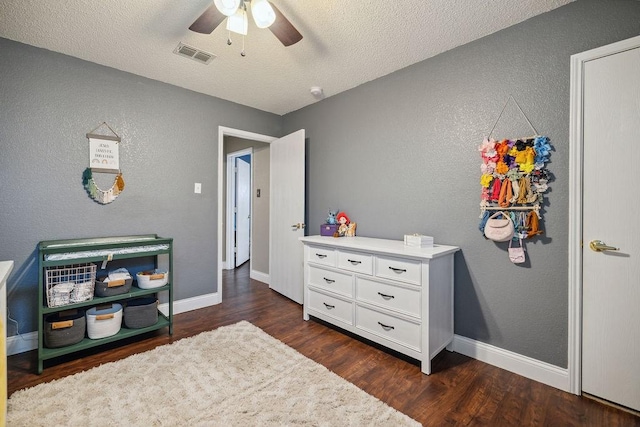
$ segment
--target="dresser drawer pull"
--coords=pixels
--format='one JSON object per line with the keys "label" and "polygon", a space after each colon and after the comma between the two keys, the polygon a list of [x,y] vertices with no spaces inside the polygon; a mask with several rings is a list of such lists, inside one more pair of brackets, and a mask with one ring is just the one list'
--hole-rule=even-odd
{"label": "dresser drawer pull", "polygon": [[396,273],[402,273],[408,271],[405,269],[395,268],[390,266],[389,269],[390,269]]}
{"label": "dresser drawer pull", "polygon": [[387,330],[391,330],[396,329],[392,326],[383,324],[384,323],[378,322],[377,322],[383,329]]}
{"label": "dresser drawer pull", "polygon": [[335,281],[336,280],[329,279],[325,277],[322,278],[328,283],[334,283]]}
{"label": "dresser drawer pull", "polygon": [[394,297],[395,296],[391,295],[384,294],[380,292],[378,292],[378,296],[379,295],[384,299],[394,299]]}
{"label": "dresser drawer pull", "polygon": [[327,255],[326,254],[322,254],[316,253],[315,255],[320,258],[322,258],[322,259],[327,257]]}
{"label": "dresser drawer pull", "polygon": [[347,261],[354,265],[357,265],[362,263],[361,261],[348,259]]}
{"label": "dresser drawer pull", "polygon": [[334,309],[335,307],[334,305],[330,305],[326,303],[323,302],[324,306],[328,309]]}

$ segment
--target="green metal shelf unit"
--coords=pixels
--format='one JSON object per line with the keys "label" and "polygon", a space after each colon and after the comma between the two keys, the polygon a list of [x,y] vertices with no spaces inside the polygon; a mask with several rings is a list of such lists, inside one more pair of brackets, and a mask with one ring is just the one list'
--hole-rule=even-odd
{"label": "green metal shelf unit", "polygon": [[[40,242],[38,246],[39,277],[38,306],[38,374],[42,373],[44,360],[50,359],[167,327],[171,336],[173,332],[173,239],[159,237],[155,235],[134,235],[130,236],[47,241]],[[48,268],[87,263],[102,263],[109,261],[147,257],[154,257],[154,265],[158,268],[158,255],[168,254],[168,282],[165,286],[149,289],[143,289],[133,286],[128,293],[106,297],[98,297],[94,296],[92,300],[49,308],[45,290],[46,270]],[[47,315],[71,309],[90,307],[112,302],[125,302],[130,299],[159,293],[168,292],[168,316],[159,311],[158,322],[154,325],[138,329],[121,328],[116,335],[100,339],[85,338],[77,344],[56,348],[45,348],[44,343],[44,320]],[[65,259],[53,259],[57,254],[64,254]]]}

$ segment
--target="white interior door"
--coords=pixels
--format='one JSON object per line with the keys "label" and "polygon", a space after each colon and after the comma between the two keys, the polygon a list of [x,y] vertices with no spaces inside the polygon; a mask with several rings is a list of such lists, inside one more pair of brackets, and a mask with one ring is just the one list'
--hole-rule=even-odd
{"label": "white interior door", "polygon": [[241,158],[236,158],[236,222],[236,242],[235,240],[236,247],[235,266],[238,267],[250,259],[250,237],[251,215],[251,165]]}
{"label": "white interior door", "polygon": [[300,130],[270,143],[270,288],[299,303],[303,303],[303,247],[298,238],[304,235],[305,201],[305,130]]}
{"label": "white interior door", "polygon": [[[640,179],[640,47],[630,49],[589,61],[584,65],[583,84],[583,209],[582,338],[582,391],[636,410],[640,410],[640,224],[638,217],[640,202],[638,187]],[[598,240],[619,250],[593,251],[590,242]]]}

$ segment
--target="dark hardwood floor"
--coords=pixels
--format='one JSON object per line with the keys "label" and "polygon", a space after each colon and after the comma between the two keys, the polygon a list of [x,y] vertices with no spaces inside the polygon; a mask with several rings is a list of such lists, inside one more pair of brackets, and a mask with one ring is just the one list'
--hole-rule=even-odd
{"label": "dark hardwood floor", "polygon": [[46,364],[42,375],[36,375],[36,351],[10,356],[8,362],[8,395],[17,390],[69,375],[186,337],[243,320],[247,320],[306,356],[323,365],[367,392],[427,426],[457,425],[574,426],[640,426],[640,418],[628,413],[583,397],[572,395],[456,353],[444,351],[434,359],[432,375],[421,374],[418,362],[382,349],[341,332],[316,320],[302,321],[302,307],[270,290],[267,285],[249,279],[249,263],[234,271],[224,272],[223,302],[219,305],[181,314],[175,316],[173,337],[163,330],[120,344],[82,353],[78,359],[59,360]]}

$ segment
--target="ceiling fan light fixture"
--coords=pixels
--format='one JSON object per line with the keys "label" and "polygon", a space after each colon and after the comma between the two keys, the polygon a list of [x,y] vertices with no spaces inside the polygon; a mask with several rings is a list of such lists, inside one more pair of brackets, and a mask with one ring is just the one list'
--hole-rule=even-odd
{"label": "ceiling fan light fixture", "polygon": [[239,8],[234,15],[228,17],[227,22],[226,29],[233,32],[244,35],[247,35],[248,29],[248,20],[246,10]]}
{"label": "ceiling fan light fixture", "polygon": [[275,12],[272,7],[270,3],[266,0],[251,0],[251,11],[252,15],[257,27],[262,28],[266,28],[270,26],[275,22],[276,16]]}
{"label": "ceiling fan light fixture", "polygon": [[219,11],[226,16],[230,17],[236,13],[240,6],[241,0],[214,0],[214,4]]}

